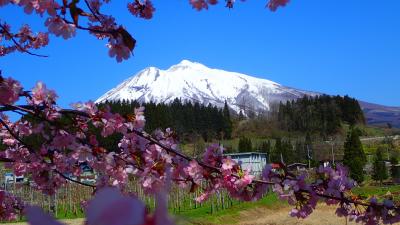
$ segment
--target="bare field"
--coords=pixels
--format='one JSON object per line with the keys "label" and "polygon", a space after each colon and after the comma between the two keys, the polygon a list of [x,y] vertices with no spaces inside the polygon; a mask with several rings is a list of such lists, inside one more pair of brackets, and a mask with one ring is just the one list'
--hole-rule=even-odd
{"label": "bare field", "polygon": [[[210,223],[206,221],[197,221],[191,224],[202,225],[231,224],[240,225],[356,225],[357,223],[346,220],[346,218],[336,216],[335,213],[336,208],[333,206],[327,206],[320,204],[317,208],[308,218],[304,219],[300,219],[294,218],[289,216],[290,208],[286,206],[278,209],[269,209],[265,207],[260,207],[243,211],[237,215],[223,216],[220,218],[218,218],[219,223]],[[234,222],[227,222],[229,221],[236,221]]]}
{"label": "bare field", "polygon": [[[320,205],[311,216],[306,219],[302,219],[302,220],[290,217],[287,212],[291,211],[289,207],[285,207],[278,210],[273,210],[262,207],[254,209],[244,211],[239,213],[234,220],[239,222],[233,224],[242,225],[356,225],[356,223],[348,221],[344,218],[340,218],[335,215],[335,207],[333,206]],[[64,224],[69,225],[84,225],[84,219],[70,219],[68,220],[61,220]],[[202,225],[213,225],[213,223],[201,222],[197,222],[193,224]],[[27,223],[8,223],[8,225],[27,225]],[[220,224],[229,224],[223,222],[224,218],[222,216]],[[181,224],[186,224],[184,223],[178,223]]]}
{"label": "bare field", "polygon": [[[66,225],[83,225],[84,223],[84,219],[68,219],[64,220],[61,220],[59,221]],[[26,225],[29,223],[24,223],[20,222],[22,223],[7,223],[7,225]]]}
{"label": "bare field", "polygon": [[287,214],[290,212],[290,208],[283,208],[279,210],[272,210],[260,208],[250,210],[246,211],[240,213],[240,217],[244,219],[237,224],[244,225],[301,225],[338,225],[342,224],[355,225],[356,223],[348,221],[344,218],[336,217],[335,212],[336,208],[324,205],[319,205],[314,213],[305,219],[299,219],[291,217]]}

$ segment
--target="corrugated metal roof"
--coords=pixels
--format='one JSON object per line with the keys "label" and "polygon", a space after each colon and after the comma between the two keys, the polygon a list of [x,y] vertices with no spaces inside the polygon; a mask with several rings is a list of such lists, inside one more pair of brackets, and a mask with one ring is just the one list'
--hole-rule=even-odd
{"label": "corrugated metal roof", "polygon": [[228,153],[223,155],[228,156],[234,156],[249,155],[253,155],[251,154],[259,155],[263,155],[267,156],[267,153],[253,152],[246,152],[244,153]]}

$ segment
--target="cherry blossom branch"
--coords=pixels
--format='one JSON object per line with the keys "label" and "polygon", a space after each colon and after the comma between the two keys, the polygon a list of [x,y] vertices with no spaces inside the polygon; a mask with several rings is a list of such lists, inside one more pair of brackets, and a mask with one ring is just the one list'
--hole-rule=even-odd
{"label": "cherry blossom branch", "polygon": [[32,106],[27,106],[11,105],[5,104],[4,107],[0,108],[0,112],[14,110],[20,110],[20,111],[28,113],[33,115],[36,113],[33,110],[36,108]]}
{"label": "cherry blossom branch", "polygon": [[[106,46],[110,49],[108,53],[110,57],[115,57],[118,63],[128,59],[135,48],[136,40],[120,25],[116,25],[112,16],[106,15],[99,12],[101,5],[109,2],[109,0],[84,1],[89,12],[81,10],[79,1],[75,0],[64,0],[60,1],[52,0],[45,0],[41,1],[33,0],[26,0],[22,1],[12,0],[0,0],[0,6],[11,4],[24,8],[25,13],[29,14],[33,11],[41,16],[48,13],[48,17],[45,24],[48,28],[49,32],[57,36],[61,36],[65,39],[75,36],[75,30],[78,29],[88,31],[93,34],[99,39],[109,38],[109,42]],[[24,45],[15,39],[19,35],[13,35],[4,28],[0,32],[4,33],[14,44],[10,47],[0,46],[0,55],[3,56],[17,50],[30,55],[41,57],[47,57],[49,56],[33,53],[27,49],[31,48],[37,49],[48,44],[48,38],[47,34],[39,34],[40,38],[29,36],[22,36],[26,38],[31,39],[28,44]],[[151,0],[131,0],[127,5],[128,11],[134,16],[144,19],[152,19],[155,9]],[[198,11],[209,8],[210,5],[215,5],[219,2],[216,0],[190,0],[189,4]],[[266,7],[273,11],[280,7],[285,6],[290,0],[268,0]],[[88,28],[78,24],[80,16],[88,17]],[[225,6],[230,9],[234,6],[236,0],[225,0]],[[96,29],[91,28],[91,22],[99,22],[101,25],[95,25]],[[68,13],[73,22],[66,20]]]}
{"label": "cherry blossom branch", "polygon": [[[132,130],[135,134],[147,140],[151,143],[159,146],[168,152],[176,155],[188,161],[192,161],[194,159],[179,152],[161,143],[157,140],[153,138],[149,135],[143,132],[136,130]],[[339,198],[334,196],[324,195],[326,194],[315,193],[319,196],[325,198],[352,203],[358,205],[370,206],[371,205],[358,201],[356,201],[345,198]],[[60,110],[60,113],[67,114],[73,114],[89,118],[91,116],[84,112],[76,110]],[[220,169],[216,167],[212,166],[198,160],[199,165],[212,170],[220,174]],[[253,179],[252,183],[258,183],[262,184],[273,185],[277,183],[258,179]],[[20,106],[15,108],[17,108],[29,113],[35,115],[33,111],[29,110],[22,106]],[[294,174],[289,173],[286,168],[284,173],[290,175],[289,178],[286,174],[284,179],[293,179]],[[125,162],[130,164],[143,171],[143,169],[138,167],[135,165],[127,161],[120,156],[114,155],[116,157],[124,161]],[[14,108],[9,106],[8,106],[9,109]],[[236,178],[240,176],[234,175]],[[302,190],[303,192],[307,192],[306,190]],[[284,164],[282,168],[285,168]]]}
{"label": "cherry blossom branch", "polygon": [[[188,161],[196,160],[201,166],[210,169],[215,172],[220,173],[221,173],[220,168],[218,168],[214,166],[209,165],[199,160],[197,160],[171,148],[163,144],[146,133],[134,129],[132,132],[141,137],[149,141],[150,143],[155,144],[159,146],[169,153],[172,154],[176,155]],[[72,114],[82,116],[90,119],[90,115],[84,112],[78,110],[66,109],[62,109],[58,111],[63,114]],[[19,107],[14,107],[16,108],[24,111],[33,115],[34,116],[39,116],[36,114],[31,110],[28,109],[32,107],[26,106],[17,106]],[[258,179],[253,179],[252,183],[257,183],[270,185],[274,185],[276,183]],[[290,176],[285,178],[289,179],[295,179],[295,175],[289,172],[288,172],[286,168],[284,173],[289,175]],[[13,108],[12,106],[8,106],[7,108],[0,108],[0,111],[6,111]],[[235,174],[233,174],[234,177],[239,178],[239,176]],[[285,168],[285,167],[282,163],[283,167],[281,168]],[[39,119],[44,119],[40,117],[39,117]]]}
{"label": "cherry blossom branch", "polygon": [[32,151],[27,144],[18,137],[19,136],[15,134],[3,119],[0,118],[0,124],[5,127],[8,132],[12,137],[23,145],[28,148],[29,151]]}
{"label": "cherry blossom branch", "polygon": [[[71,178],[65,175],[56,169],[54,169],[54,172],[58,174],[64,178],[65,179],[70,181],[74,183],[76,183],[80,185],[89,187],[96,188],[96,186],[94,185],[89,184],[82,182],[79,181]],[[0,158],[0,162],[15,163],[16,161],[12,159],[1,157]],[[28,161],[24,161],[24,163],[31,163]]]}
{"label": "cherry blossom branch", "polygon": [[[5,122],[4,120],[0,118],[0,124],[5,127],[10,135],[14,137],[18,142],[27,148],[30,152],[34,152],[35,151],[17,136]],[[71,178],[65,175],[56,169],[53,169],[54,171],[65,179],[78,184],[89,187],[96,188],[96,186],[81,182],[77,180]],[[0,157],[0,161],[5,162],[15,162],[15,160],[10,159],[2,157]],[[34,112],[29,110],[22,108],[24,107],[12,106],[7,106],[10,108],[16,108],[26,110],[26,112],[32,113]],[[31,163],[29,162],[23,162],[26,163]]]}
{"label": "cherry blossom branch", "polygon": [[5,26],[3,26],[0,22],[0,28],[3,28],[0,31],[0,33],[5,33],[12,41],[19,50],[33,56],[42,57],[44,57],[45,58],[49,56],[45,55],[44,55],[33,53],[28,50],[24,48],[15,40],[14,35],[13,35],[9,32],[8,31]]}
{"label": "cherry blossom branch", "polygon": [[106,31],[102,30],[94,29],[86,27],[81,26],[76,24],[75,23],[64,18],[63,19],[66,23],[70,25],[74,25],[77,28],[82,30],[89,31],[94,33],[105,34],[113,35],[114,34],[118,32],[115,30],[104,30]]}
{"label": "cherry blossom branch", "polygon": [[96,10],[96,12],[94,11],[87,0],[85,0],[85,3],[88,8],[92,13],[93,17],[94,16],[101,24],[102,22],[98,16],[97,14],[101,14]]}
{"label": "cherry blossom branch", "polygon": [[15,162],[15,160],[2,157],[0,157],[0,161],[2,162],[6,162],[11,163]]}
{"label": "cherry blossom branch", "polygon": [[[18,170],[20,174],[26,174],[26,168],[31,164],[41,166],[31,168],[29,172],[33,178],[44,175],[49,177],[47,181],[35,180],[41,189],[53,193],[66,180],[73,182],[81,182],[69,177],[64,174],[51,178],[52,171],[59,168],[63,171],[73,171],[75,163],[86,162],[94,169],[99,171],[103,174],[96,187],[111,185],[125,185],[130,173],[138,177],[145,191],[155,194],[167,181],[168,173],[174,174],[171,180],[185,186],[191,184],[190,191],[194,190],[205,181],[206,185],[202,187],[204,192],[195,200],[202,201],[221,189],[227,190],[232,197],[248,201],[258,199],[267,191],[268,185],[273,185],[273,191],[278,194],[280,198],[288,200],[291,205],[296,205],[290,215],[303,218],[309,215],[315,208],[319,200],[324,199],[327,204],[336,204],[341,215],[351,215],[363,222],[371,219],[394,222],[400,219],[400,208],[388,199],[379,204],[376,199],[363,200],[352,195],[351,190],[354,186],[354,182],[348,178],[346,169],[340,166],[334,169],[321,167],[316,171],[318,175],[314,184],[305,181],[306,175],[296,175],[290,172],[283,163],[281,171],[274,171],[267,165],[263,172],[260,180],[256,179],[231,159],[223,156],[221,146],[213,145],[207,148],[202,161],[193,159],[172,147],[177,144],[173,133],[167,129],[165,134],[157,130],[154,137],[144,132],[144,123],[143,108],[135,109],[135,115],[123,117],[117,113],[112,113],[109,107],[105,106],[100,109],[92,102],[75,105],[76,109],[59,109],[55,104],[56,94],[40,83],[33,89],[31,93],[23,92],[18,83],[14,80],[0,78],[0,91],[5,94],[0,95],[0,103],[5,107],[0,107],[0,111],[17,111],[31,115],[38,120],[33,123],[18,120],[11,128],[4,119],[0,124],[7,129],[0,130],[0,135],[8,139],[2,142],[9,146],[7,154],[16,161],[12,165],[14,170]],[[41,145],[40,151],[32,151],[30,147],[25,145],[28,150],[13,142],[20,140],[19,144],[24,144],[20,138],[31,134],[43,135],[47,141]],[[117,133],[123,136],[118,143],[118,148],[104,149],[97,140],[98,131],[104,138]],[[28,106],[13,106],[21,92],[28,100]],[[61,122],[62,114],[72,118],[73,123],[67,125]],[[19,161],[19,157],[37,160],[29,164]],[[93,132],[88,129],[91,125],[100,130]],[[359,206],[366,207],[365,212],[358,208]],[[50,161],[41,161],[48,156]],[[30,149],[31,155],[27,153]],[[137,169],[132,170],[132,166]]]}
{"label": "cherry blossom branch", "polygon": [[98,188],[94,185],[93,185],[79,181],[71,178],[65,175],[57,170],[54,170],[54,171],[65,179],[74,183],[84,186],[90,187],[95,189]]}

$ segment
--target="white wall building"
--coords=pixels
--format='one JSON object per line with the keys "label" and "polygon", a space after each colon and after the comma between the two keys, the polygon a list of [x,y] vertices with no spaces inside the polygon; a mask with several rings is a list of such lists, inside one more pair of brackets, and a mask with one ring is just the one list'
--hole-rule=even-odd
{"label": "white wall building", "polygon": [[260,175],[262,172],[267,163],[267,155],[266,153],[252,152],[249,152],[245,153],[234,153],[226,154],[224,155],[232,158],[232,160],[233,160],[240,164],[243,169],[247,169],[250,170],[252,175]]}

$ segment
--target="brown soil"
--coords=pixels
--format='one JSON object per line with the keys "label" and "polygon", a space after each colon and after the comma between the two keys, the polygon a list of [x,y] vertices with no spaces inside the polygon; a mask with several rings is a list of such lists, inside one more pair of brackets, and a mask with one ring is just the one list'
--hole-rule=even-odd
{"label": "brown soil", "polygon": [[308,218],[304,219],[300,219],[294,218],[289,216],[290,208],[284,208],[277,210],[271,210],[263,208],[259,208],[245,211],[240,213],[243,220],[237,224],[244,225],[307,225],[338,225],[342,224],[355,225],[356,223],[348,221],[347,220],[347,224],[345,218],[337,217],[335,213],[336,208],[324,205],[320,205]]}
{"label": "brown soil", "polygon": [[[83,225],[84,223],[84,219],[69,219],[65,220],[63,220],[59,221],[66,225]],[[26,225],[29,223],[7,223],[7,225]]]}

